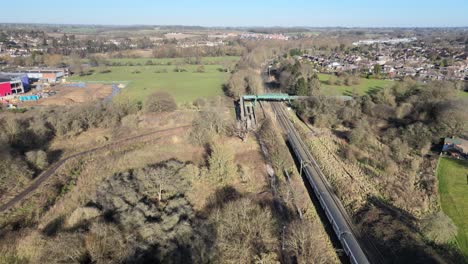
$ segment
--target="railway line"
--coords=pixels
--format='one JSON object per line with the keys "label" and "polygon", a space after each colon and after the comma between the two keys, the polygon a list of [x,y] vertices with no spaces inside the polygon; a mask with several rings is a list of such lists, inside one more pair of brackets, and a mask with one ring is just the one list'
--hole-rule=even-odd
{"label": "railway line", "polygon": [[300,163],[301,174],[304,173],[305,178],[313,189],[315,195],[324,211],[326,216],[343,248],[344,251],[349,258],[351,263],[356,263],[363,264],[370,263],[371,258],[373,263],[378,263],[382,262],[371,253],[373,252],[365,251],[358,239],[362,235],[356,229],[341,202],[332,189],[331,185],[322,173],[320,168],[291,122],[288,118],[282,103],[278,102],[272,102],[271,104],[277,120],[285,134],[295,156]]}

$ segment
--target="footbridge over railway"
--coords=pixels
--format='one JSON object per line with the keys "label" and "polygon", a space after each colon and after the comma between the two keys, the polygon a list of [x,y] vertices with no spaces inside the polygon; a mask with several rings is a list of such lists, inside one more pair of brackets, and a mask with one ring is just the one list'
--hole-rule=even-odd
{"label": "footbridge over railway", "polygon": [[258,101],[289,101],[289,102],[293,100],[306,99],[311,97],[307,96],[295,96],[284,93],[266,93],[268,94],[252,95],[244,95],[241,100],[246,101],[253,101],[254,106]]}
{"label": "footbridge over railway", "polygon": [[[312,96],[301,96],[291,95],[284,93],[265,93],[267,94],[249,95],[245,95],[240,98],[239,103],[239,109],[238,114],[239,116],[240,126],[244,126],[248,129],[255,129],[257,124],[257,120],[255,112],[255,108],[258,102],[265,101],[275,102],[281,101],[285,101],[289,102],[297,100],[304,100],[309,99],[314,97]],[[336,99],[345,101],[352,100],[352,97],[346,96],[335,96]]]}
{"label": "footbridge over railway", "polygon": [[240,122],[240,126],[244,126],[248,129],[255,129],[257,124],[257,120],[255,112],[255,108],[258,102],[263,101],[286,101],[291,102],[292,100],[305,99],[310,98],[306,96],[294,96],[283,93],[266,93],[268,94],[250,95],[245,95],[240,98],[239,103],[239,111],[238,111]]}

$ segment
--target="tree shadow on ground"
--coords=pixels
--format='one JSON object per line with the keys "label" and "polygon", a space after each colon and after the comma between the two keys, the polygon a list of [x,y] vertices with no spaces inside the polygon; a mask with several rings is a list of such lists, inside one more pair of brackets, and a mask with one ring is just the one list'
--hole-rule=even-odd
{"label": "tree shadow on ground", "polygon": [[265,82],[265,87],[268,89],[274,90],[278,90],[279,92],[280,88],[280,83],[279,83],[275,81],[271,81],[269,82]]}
{"label": "tree shadow on ground", "polygon": [[227,84],[223,84],[221,87],[224,94],[225,95],[229,97],[233,96],[232,95],[232,92],[230,90],[228,85]]}
{"label": "tree shadow on ground", "polygon": [[209,202],[206,205],[202,210],[203,215],[210,215],[214,210],[223,208],[227,203],[235,201],[240,199],[244,196],[233,187],[231,186],[225,186],[216,190],[214,194],[213,194],[208,198]]}
{"label": "tree shadow on ground", "polygon": [[375,87],[370,87],[365,93],[370,96],[375,95],[384,88],[380,86],[373,86]]}
{"label": "tree shadow on ground", "polygon": [[348,96],[352,97],[359,96],[359,94],[355,94],[352,90],[345,90],[343,93],[344,96]]}
{"label": "tree shadow on ground", "polygon": [[65,221],[65,217],[64,216],[60,216],[51,221],[46,225],[42,231],[42,232],[44,235],[49,237],[53,237],[59,233],[62,229]]}
{"label": "tree shadow on ground", "polygon": [[63,150],[59,150],[60,149],[56,150],[50,151],[47,152],[48,156],[48,160],[50,164],[54,163],[58,161],[62,158],[63,152]]}
{"label": "tree shadow on ground", "polygon": [[347,142],[349,142],[350,132],[351,131],[341,131],[333,129],[330,131],[337,137],[346,141]]}
{"label": "tree shadow on ground", "polygon": [[369,197],[366,204],[355,216],[355,221],[358,225],[363,235],[359,240],[366,242],[367,245],[375,249],[385,262],[383,263],[438,263],[443,262],[447,259],[442,257],[436,252],[435,248],[428,245],[418,230],[416,219],[412,216],[404,211],[389,204],[375,197]]}
{"label": "tree shadow on ground", "polygon": [[331,85],[330,85],[328,80],[319,80],[321,85],[328,85],[333,86]]}

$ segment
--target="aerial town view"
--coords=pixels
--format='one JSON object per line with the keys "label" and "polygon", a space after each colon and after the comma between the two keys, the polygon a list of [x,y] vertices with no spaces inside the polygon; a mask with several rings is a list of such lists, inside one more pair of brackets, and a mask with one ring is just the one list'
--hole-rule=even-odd
{"label": "aerial town view", "polygon": [[171,1],[115,0],[63,2],[22,0],[2,2],[0,21],[0,264],[73,263],[91,264],[124,263],[251,263],[255,264],[352,263],[468,263],[468,2],[459,0],[391,1],[262,1]]}

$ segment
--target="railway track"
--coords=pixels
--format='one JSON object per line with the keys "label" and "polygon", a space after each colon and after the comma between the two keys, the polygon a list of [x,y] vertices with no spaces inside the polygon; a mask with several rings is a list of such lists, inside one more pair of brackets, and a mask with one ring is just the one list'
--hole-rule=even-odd
{"label": "railway track", "polygon": [[277,120],[283,131],[287,136],[287,139],[297,159],[300,163],[301,175],[303,171],[305,177],[312,188],[329,221],[345,252],[349,258],[351,263],[357,263],[361,264],[370,263],[381,263],[379,256],[377,256],[370,250],[363,247],[358,239],[362,237],[360,233],[355,227],[341,202],[334,192],[331,185],[322,173],[320,168],[289,119],[282,103],[278,102],[272,102],[271,104]]}
{"label": "railway track", "polygon": [[[11,209],[24,200],[36,190],[49,178],[67,161],[71,159],[89,154],[95,152],[119,146],[122,144],[127,143],[133,140],[139,140],[149,136],[165,132],[169,132],[181,129],[192,127],[192,125],[186,125],[160,130],[158,130],[132,137],[127,138],[99,147],[81,152],[72,155],[62,159],[57,162],[44,171],[37,177],[33,181],[33,182],[21,192],[11,199],[6,203],[0,206],[0,214]],[[170,134],[166,136],[171,136],[174,134]],[[163,136],[159,137],[162,138]]]}

